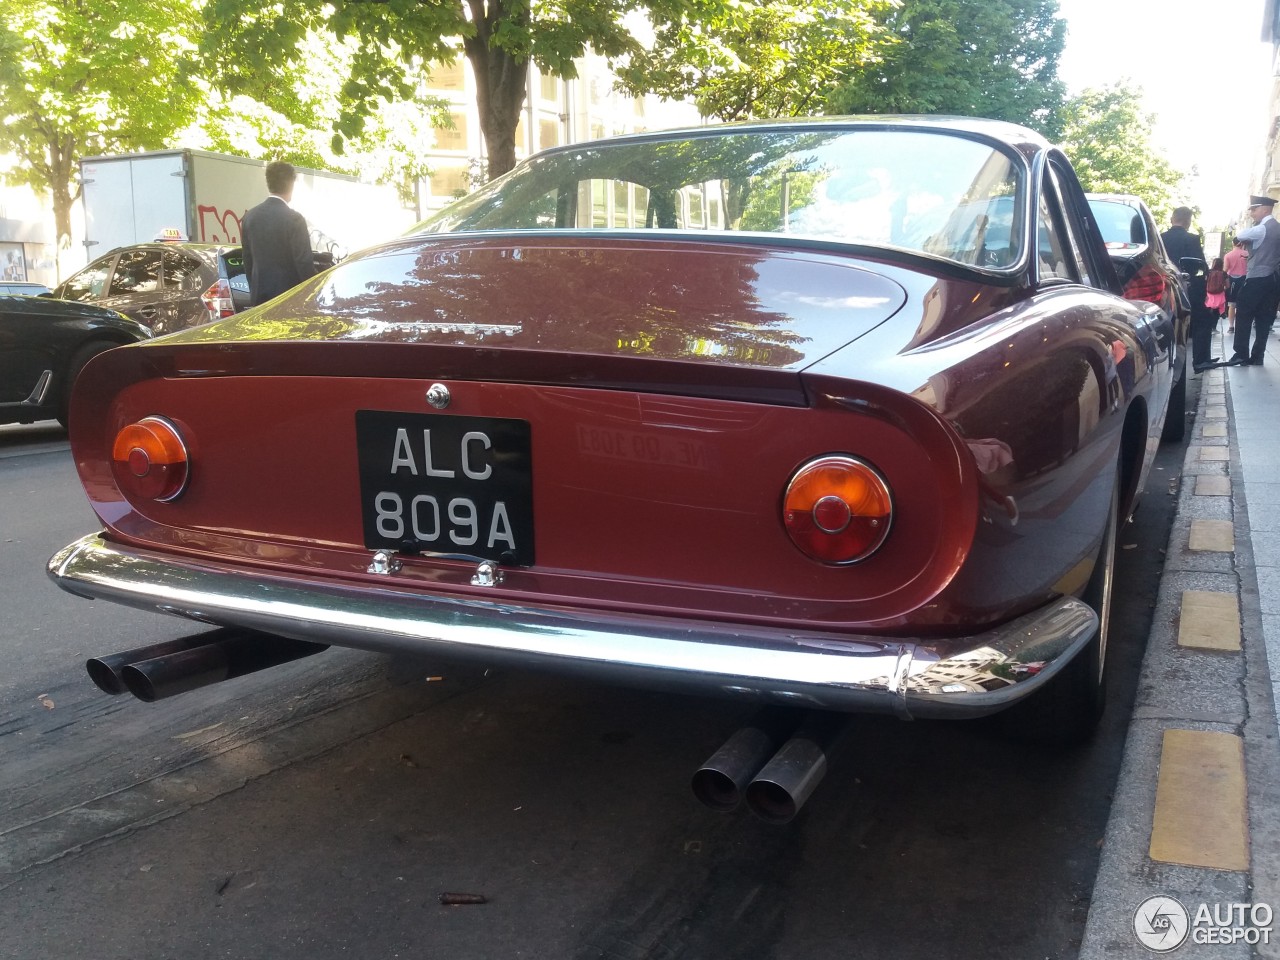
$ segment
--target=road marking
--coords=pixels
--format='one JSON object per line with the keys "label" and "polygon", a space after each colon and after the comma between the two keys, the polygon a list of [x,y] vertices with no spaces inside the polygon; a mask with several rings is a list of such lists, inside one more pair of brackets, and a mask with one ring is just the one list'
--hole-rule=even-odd
{"label": "road marking", "polygon": [[1202,591],[1183,591],[1181,601],[1180,618],[1177,642],[1181,647],[1221,651],[1239,651],[1241,647],[1241,628],[1237,596],[1233,593]]}
{"label": "road marking", "polygon": [[1194,494],[1200,496],[1230,496],[1232,492],[1230,478],[1226,476],[1202,474],[1197,476],[1195,485]]}
{"label": "road marking", "polygon": [[1228,461],[1230,458],[1230,452],[1228,446],[1216,445],[1205,445],[1200,447],[1198,457],[1201,462],[1217,462]]}
{"label": "road marking", "polygon": [[1197,519],[1191,522],[1188,547],[1192,551],[1234,552],[1234,531],[1232,521]]}
{"label": "road marking", "polygon": [[1201,434],[1203,438],[1223,438],[1227,437],[1227,427],[1225,423],[1213,423],[1211,424],[1205,424],[1202,429]]}
{"label": "road marking", "polygon": [[1205,419],[1226,419],[1227,413],[1225,404],[1207,404],[1205,408]]}
{"label": "road marking", "polygon": [[1175,729],[1164,731],[1149,854],[1152,860],[1222,870],[1243,871],[1249,868],[1246,811],[1246,783],[1241,739],[1233,734]]}

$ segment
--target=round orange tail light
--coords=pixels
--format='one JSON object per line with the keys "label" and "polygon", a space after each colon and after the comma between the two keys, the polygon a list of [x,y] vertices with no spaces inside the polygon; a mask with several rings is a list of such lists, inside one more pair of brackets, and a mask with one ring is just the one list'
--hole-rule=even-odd
{"label": "round orange tail light", "polygon": [[827,455],[808,462],[797,471],[786,488],[783,505],[784,524],[792,540],[803,553],[825,563],[846,564],[865,559],[877,550],[887,537],[892,519],[892,498],[887,484],[876,470],[862,461],[849,455]]}
{"label": "round orange tail light", "polygon": [[113,458],[116,476],[125,492],[163,502],[173,500],[184,491],[189,475],[189,466],[186,446],[176,427],[166,419],[152,416],[126,426],[118,434],[113,445]]}

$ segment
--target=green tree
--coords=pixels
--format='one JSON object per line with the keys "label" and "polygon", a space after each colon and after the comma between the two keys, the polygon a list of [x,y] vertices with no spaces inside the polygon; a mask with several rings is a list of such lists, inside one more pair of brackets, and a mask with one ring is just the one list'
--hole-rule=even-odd
{"label": "green tree", "polygon": [[0,13],[0,147],[20,159],[9,181],[51,194],[59,247],[66,250],[70,241],[70,211],[80,192],[77,161],[86,156],[162,147],[171,134],[190,123],[204,98],[198,85],[186,71],[199,21],[191,0],[6,0]]}
{"label": "green tree", "polygon": [[880,22],[891,6],[889,0],[818,0],[814,2],[759,0],[755,2],[706,2],[685,4],[666,17],[654,10],[655,39],[651,45],[624,53],[614,64],[621,88],[635,96],[653,93],[667,99],[686,99],[695,102],[702,114],[728,121],[755,118],[771,118],[822,113],[826,94],[848,71],[864,69],[879,56]]}
{"label": "green tree", "polygon": [[617,56],[637,46],[623,18],[639,5],[639,0],[534,0],[383,0],[375,3],[362,0],[281,0],[265,5],[255,0],[208,0],[204,7],[206,27],[203,46],[206,61],[214,65],[215,81],[230,93],[246,94],[296,120],[298,106],[278,94],[309,61],[311,39],[324,34],[350,45],[352,51],[340,93],[338,113],[332,124],[335,150],[359,136],[380,102],[414,99],[421,70],[438,63],[453,63],[460,54],[469,61],[477,84],[477,100],[491,178],[511,168],[515,162],[515,133],[526,93],[529,62],[553,76],[575,77],[574,61],[590,47],[604,56]]}
{"label": "green tree", "polygon": [[216,90],[210,91],[208,106],[201,113],[198,130],[183,132],[183,144],[259,159],[281,159],[305,167],[355,175],[370,181],[395,185],[407,207],[416,201],[416,182],[431,172],[424,158],[434,143],[435,130],[450,124],[449,102],[412,88],[410,100],[377,101],[357,137],[344,141],[341,154],[333,152],[331,121],[340,112],[344,80],[350,73],[355,46],[324,35],[312,35],[306,39],[307,61],[284,73],[270,91],[271,106],[245,95],[228,95]]}
{"label": "green tree", "polygon": [[898,42],[886,48],[879,62],[855,71],[828,97],[828,113],[865,114],[906,113],[947,114],[992,118],[1029,125],[1056,140],[1056,119],[1066,91],[1056,72],[1065,42],[1065,22],[1057,17],[1058,0],[902,0],[882,14],[883,29]]}
{"label": "green tree", "polygon": [[1153,117],[1143,110],[1141,89],[1128,86],[1126,80],[1106,87],[1087,89],[1067,102],[1062,111],[1062,145],[1086,191],[1131,194],[1141,196],[1161,223],[1165,222],[1184,186],[1185,174],[1175,168],[1154,144],[1152,137]]}

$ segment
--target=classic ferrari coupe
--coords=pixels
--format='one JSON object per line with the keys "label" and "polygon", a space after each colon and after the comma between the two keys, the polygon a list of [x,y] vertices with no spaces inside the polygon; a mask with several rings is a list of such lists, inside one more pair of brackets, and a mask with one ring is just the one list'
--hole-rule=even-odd
{"label": "classic ferrari coupe", "polygon": [[68,592],[174,614],[224,629],[89,663],[102,688],[156,698],[333,645],[569,671],[813,712],[964,718],[1006,711],[1012,729],[1051,741],[1086,738],[1102,710],[1110,583],[1117,531],[1139,494],[1186,360],[1175,322],[1156,302],[1127,301],[1078,181],[1064,155],[1031,131],[993,121],[899,117],[756,123],[637,135],[546,150],[392,242],[359,253],[273,302],[220,322],[106,354],[89,363],[74,389],[71,443],[84,487],[105,528],[62,549],[48,570]]}

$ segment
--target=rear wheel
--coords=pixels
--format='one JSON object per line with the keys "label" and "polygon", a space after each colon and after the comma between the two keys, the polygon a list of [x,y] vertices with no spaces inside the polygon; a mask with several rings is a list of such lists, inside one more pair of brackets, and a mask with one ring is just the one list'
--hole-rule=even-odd
{"label": "rear wheel", "polygon": [[66,376],[62,383],[58,404],[57,419],[64,428],[68,428],[68,415],[70,398],[73,385],[84,367],[92,358],[114,347],[115,343],[103,341],[96,341],[81,346],[73,356],[67,367]]}
{"label": "rear wheel", "polygon": [[1106,677],[1105,664],[1112,602],[1111,597],[1119,520],[1120,480],[1117,475],[1113,488],[1105,531],[1091,577],[1081,597],[1098,615],[1098,629],[1087,645],[1039,690],[1032,693],[1023,701],[999,715],[1005,731],[1019,740],[1058,745],[1071,745],[1085,742],[1091,737],[1103,713],[1106,699]]}

